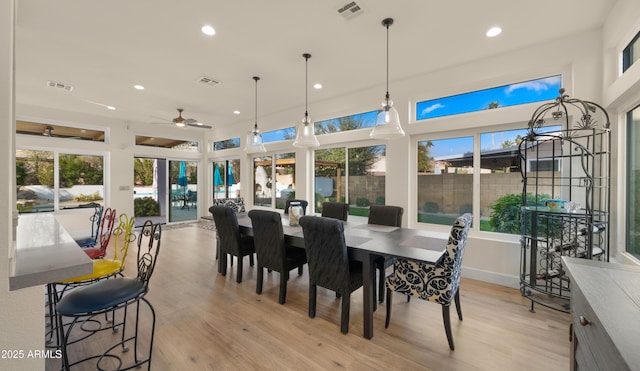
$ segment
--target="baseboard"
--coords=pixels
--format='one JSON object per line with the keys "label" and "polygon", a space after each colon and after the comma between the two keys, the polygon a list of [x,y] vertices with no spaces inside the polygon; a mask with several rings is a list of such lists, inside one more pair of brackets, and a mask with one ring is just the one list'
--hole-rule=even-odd
{"label": "baseboard", "polygon": [[461,273],[462,277],[468,278],[500,285],[513,288],[520,288],[519,276],[512,276],[498,273],[471,268],[463,267]]}

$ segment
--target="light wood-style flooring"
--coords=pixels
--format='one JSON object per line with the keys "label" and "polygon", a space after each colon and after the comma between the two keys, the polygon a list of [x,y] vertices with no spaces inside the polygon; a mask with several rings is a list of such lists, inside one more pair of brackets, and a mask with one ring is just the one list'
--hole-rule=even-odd
{"label": "light wood-style flooring", "polygon": [[[307,266],[302,277],[292,270],[285,306],[277,303],[279,273],[266,274],[262,296],[255,293],[256,267],[250,267],[246,257],[243,283],[235,283],[236,263],[225,277],[218,274],[214,248],[215,232],[192,224],[182,228],[163,229],[160,255],[147,298],[154,306],[157,319],[151,370],[465,370],[546,370],[569,370],[569,315],[538,306],[535,313],[529,312],[530,302],[521,297],[518,290],[463,278],[460,291],[464,320],[460,322],[452,309],[452,327],[456,350],[449,351],[439,304],[414,299],[408,304],[404,296],[395,294],[393,304],[393,313],[389,329],[384,329],[385,307],[380,305],[374,316],[374,337],[369,341],[362,336],[362,291],[358,290],[351,297],[350,332],[346,335],[339,333],[340,301],[333,293],[318,287],[318,305],[316,319],[308,318],[308,295]],[[99,349],[111,334],[107,334],[106,340],[92,341],[74,348],[74,356],[93,349]],[[136,248],[132,244],[127,267],[127,276],[135,275]],[[48,360],[47,370],[59,368],[58,360]],[[142,332],[148,332],[148,321],[142,321]]]}

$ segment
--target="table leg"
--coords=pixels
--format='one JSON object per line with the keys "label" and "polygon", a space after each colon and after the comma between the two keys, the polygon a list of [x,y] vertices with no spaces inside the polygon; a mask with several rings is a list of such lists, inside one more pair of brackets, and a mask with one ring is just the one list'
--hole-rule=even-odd
{"label": "table leg", "polygon": [[370,339],[373,337],[373,323],[374,299],[373,290],[375,289],[374,278],[375,268],[371,254],[367,254],[363,260],[363,318],[364,316],[363,323],[364,327],[363,332],[365,338]]}

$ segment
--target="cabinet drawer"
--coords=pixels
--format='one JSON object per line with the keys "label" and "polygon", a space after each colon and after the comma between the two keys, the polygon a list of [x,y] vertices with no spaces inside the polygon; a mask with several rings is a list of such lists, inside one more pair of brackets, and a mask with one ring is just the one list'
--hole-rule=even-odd
{"label": "cabinet drawer", "polygon": [[605,371],[620,370],[629,370],[629,368],[595,314],[580,289],[577,285],[572,285],[571,296],[573,310],[574,334],[576,343],[575,354],[575,360],[577,364],[576,370],[601,370]]}

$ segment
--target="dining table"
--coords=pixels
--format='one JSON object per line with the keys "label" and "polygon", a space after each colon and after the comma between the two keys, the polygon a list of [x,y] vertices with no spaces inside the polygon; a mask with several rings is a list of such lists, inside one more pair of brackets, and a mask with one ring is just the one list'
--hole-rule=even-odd
{"label": "dining table", "polygon": [[[375,268],[374,259],[379,256],[404,258],[423,261],[431,263],[436,262],[445,254],[448,240],[448,234],[411,228],[405,228],[372,224],[367,224],[367,217],[350,216],[349,221],[343,221],[345,239],[350,259],[361,261],[363,265],[363,336],[370,340],[373,336],[373,318],[377,305],[374,292],[376,288],[375,281]],[[305,248],[304,235],[300,225],[290,226],[288,217],[284,214],[282,219],[285,242],[292,246]],[[241,234],[253,235],[251,221],[246,213],[240,213],[237,217]]]}

